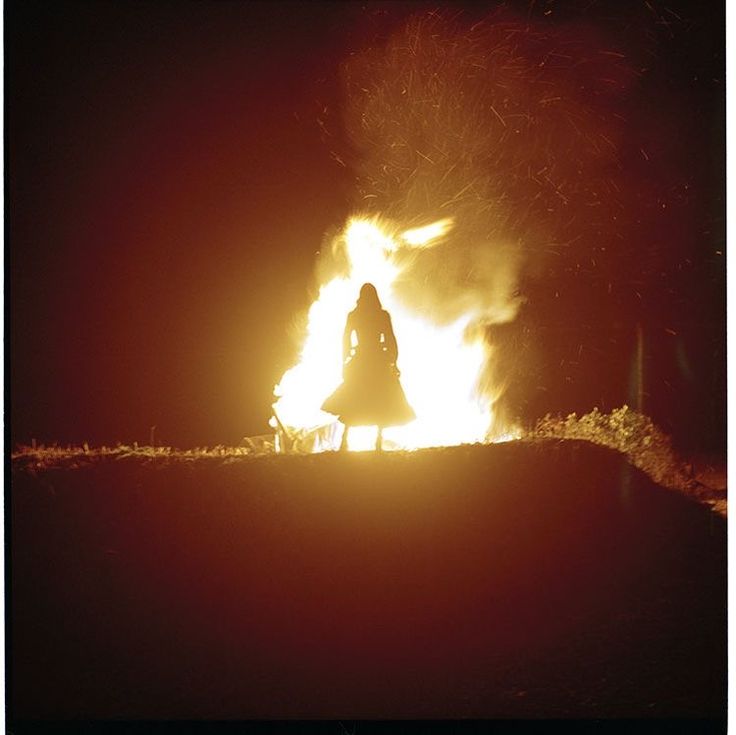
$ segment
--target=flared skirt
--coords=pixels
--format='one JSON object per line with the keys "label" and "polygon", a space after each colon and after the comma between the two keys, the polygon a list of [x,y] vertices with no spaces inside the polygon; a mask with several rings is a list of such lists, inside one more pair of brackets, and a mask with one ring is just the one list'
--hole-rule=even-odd
{"label": "flared skirt", "polygon": [[322,403],[322,410],[337,416],[341,422],[349,426],[375,426],[386,427],[404,425],[414,420],[416,416],[408,402],[400,382],[399,374],[395,366],[384,361],[355,358],[346,366],[343,383]]}

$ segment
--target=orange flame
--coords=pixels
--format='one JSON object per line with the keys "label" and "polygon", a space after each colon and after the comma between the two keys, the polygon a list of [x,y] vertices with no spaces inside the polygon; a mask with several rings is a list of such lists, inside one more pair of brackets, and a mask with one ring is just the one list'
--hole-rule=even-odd
{"label": "orange flame", "polygon": [[[318,298],[309,309],[307,332],[298,364],[286,372],[274,392],[278,398],[275,409],[282,423],[289,429],[312,431],[336,422],[334,417],[320,410],[321,403],[340,383],[342,366],[341,341],[347,313],[353,310],[361,284],[369,281],[376,286],[383,305],[390,312],[399,348],[398,366],[406,396],[418,417],[406,426],[387,428],[384,432],[385,448],[412,449],[508,439],[494,434],[493,397],[480,394],[479,381],[485,362],[487,347],[481,334],[470,328],[478,314],[467,313],[450,325],[438,325],[426,314],[414,312],[396,298],[392,286],[406,267],[397,256],[402,249],[433,247],[453,227],[453,219],[447,219],[404,232],[392,232],[390,227],[376,218],[353,217],[333,244],[333,249],[346,255],[349,267],[347,275],[336,277],[321,286]],[[355,427],[349,433],[350,450],[371,449],[374,443],[375,429]],[[337,448],[339,434],[322,432],[312,451],[320,451]]]}

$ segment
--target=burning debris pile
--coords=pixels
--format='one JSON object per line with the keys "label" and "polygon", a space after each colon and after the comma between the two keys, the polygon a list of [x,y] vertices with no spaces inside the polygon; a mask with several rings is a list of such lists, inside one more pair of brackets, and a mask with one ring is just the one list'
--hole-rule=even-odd
{"label": "burning debris pile", "polygon": [[[603,113],[605,105],[623,94],[633,76],[620,55],[586,34],[583,41],[569,29],[541,31],[497,13],[468,27],[462,20],[433,12],[415,17],[384,44],[349,57],[342,70],[347,102],[343,117],[352,148],[336,157],[357,172],[356,214],[322,250],[317,266],[318,295],[309,311],[298,364],[285,373],[276,389],[272,427],[278,430],[280,444],[316,452],[338,447],[342,429],[319,406],[340,382],[342,328],[362,283],[373,282],[394,321],[402,383],[418,418],[411,425],[385,431],[388,448],[415,448],[501,440],[519,436],[514,416],[504,415],[502,398],[509,375],[499,375],[488,327],[513,321],[525,301],[520,290],[522,272],[537,270],[545,256],[593,232],[618,212],[617,188],[610,175],[616,161],[617,116]],[[350,449],[372,447],[370,434],[355,432]]]}

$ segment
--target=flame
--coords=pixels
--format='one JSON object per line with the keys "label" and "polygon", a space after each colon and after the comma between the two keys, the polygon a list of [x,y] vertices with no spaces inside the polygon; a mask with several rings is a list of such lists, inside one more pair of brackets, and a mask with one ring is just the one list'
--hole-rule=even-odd
{"label": "flame", "polygon": [[417,247],[423,247],[436,244],[438,240],[452,228],[454,221],[451,217],[436,221],[426,226],[409,230],[403,233],[402,238],[407,244]]}
{"label": "flame", "polygon": [[[342,431],[334,416],[321,411],[320,405],[342,381],[342,335],[347,314],[354,308],[360,287],[365,281],[375,284],[384,308],[390,312],[399,348],[398,366],[406,396],[417,417],[411,424],[384,429],[384,446],[389,449],[413,449],[493,440],[493,398],[480,393],[479,380],[486,361],[487,347],[479,330],[472,328],[477,315],[471,311],[448,325],[438,325],[426,314],[414,312],[396,298],[393,286],[407,267],[398,256],[403,247],[433,247],[453,226],[453,219],[443,219],[425,226],[402,232],[396,231],[378,218],[353,217],[349,220],[342,234],[333,243],[333,250],[345,252],[349,266],[347,274],[335,277],[320,287],[319,296],[309,309],[306,336],[298,364],[286,372],[274,391],[278,399],[274,407],[282,424],[288,428],[315,433],[314,452],[338,448]],[[372,449],[375,442],[376,428],[356,427],[350,430],[349,445],[350,450]]]}

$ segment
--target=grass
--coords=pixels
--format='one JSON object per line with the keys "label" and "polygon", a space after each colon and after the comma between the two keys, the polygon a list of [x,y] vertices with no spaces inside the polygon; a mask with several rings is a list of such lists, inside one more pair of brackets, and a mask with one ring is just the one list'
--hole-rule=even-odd
{"label": "grass", "polygon": [[685,493],[712,507],[717,513],[726,516],[727,502],[724,492],[709,487],[693,477],[692,466],[677,455],[672,447],[670,438],[645,415],[624,405],[608,414],[601,413],[598,408],[579,417],[574,412],[566,417],[547,415],[539,422],[530,436],[545,439],[553,438],[582,440],[614,449],[625,455],[631,464],[644,472],[659,485]]}
{"label": "grass", "polygon": [[[727,512],[727,502],[725,490],[710,487],[693,476],[692,465],[679,457],[672,447],[670,438],[645,415],[624,405],[608,414],[601,413],[598,408],[582,416],[572,413],[565,417],[547,415],[531,430],[522,435],[520,441],[559,440],[581,440],[613,449],[624,455],[631,464],[644,472],[655,482],[663,487],[676,490],[707,505],[723,517]],[[169,447],[119,443],[114,446],[90,447],[86,441],[82,446],[67,446],[36,444],[19,446],[11,455],[13,467],[33,472],[49,469],[75,469],[102,460],[119,460],[132,458],[159,466],[180,462],[207,461],[221,463],[239,462],[248,459],[275,455],[276,451],[272,435],[245,438],[241,446],[218,446],[183,449]]]}
{"label": "grass", "polygon": [[24,468],[31,471],[58,468],[74,469],[102,460],[116,460],[133,458],[160,463],[164,463],[180,461],[189,462],[206,459],[214,459],[232,461],[264,454],[272,454],[273,450],[265,446],[253,443],[249,446],[229,447],[222,445],[184,449],[162,446],[130,445],[119,443],[114,446],[91,447],[86,442],[82,446],[36,445],[20,445],[11,454],[11,459],[15,468]]}

